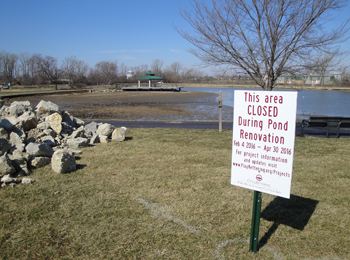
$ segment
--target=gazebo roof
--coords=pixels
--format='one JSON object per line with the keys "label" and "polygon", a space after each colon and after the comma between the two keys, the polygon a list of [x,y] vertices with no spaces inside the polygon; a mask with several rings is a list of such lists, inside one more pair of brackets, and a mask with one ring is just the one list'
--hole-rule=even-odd
{"label": "gazebo roof", "polygon": [[149,72],[145,74],[147,75],[139,78],[137,79],[139,80],[162,80],[163,78],[155,76],[156,75],[152,72]]}

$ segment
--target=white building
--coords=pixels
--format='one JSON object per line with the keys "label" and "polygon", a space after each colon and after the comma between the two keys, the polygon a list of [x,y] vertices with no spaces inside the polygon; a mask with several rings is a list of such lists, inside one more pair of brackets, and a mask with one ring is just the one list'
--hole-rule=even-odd
{"label": "white building", "polygon": [[[316,85],[320,85],[322,76],[319,74],[310,74],[306,75],[283,75],[279,77],[278,76],[277,83],[288,84],[295,84]],[[341,74],[337,73],[328,73],[330,74],[325,74],[323,75],[324,79],[324,84],[328,85],[332,85],[338,82],[341,82]]]}
{"label": "white building", "polygon": [[126,74],[127,78],[128,79],[129,79],[133,77],[134,75],[134,71],[130,70],[129,71],[128,70]]}

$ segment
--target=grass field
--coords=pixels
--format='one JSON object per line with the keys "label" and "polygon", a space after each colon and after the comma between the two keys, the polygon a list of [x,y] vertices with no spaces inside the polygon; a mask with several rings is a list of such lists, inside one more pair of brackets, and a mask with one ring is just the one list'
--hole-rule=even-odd
{"label": "grass field", "polygon": [[296,138],[292,187],[292,199],[288,202],[263,193],[262,216],[260,226],[260,241],[266,244],[256,254],[248,252],[253,196],[253,191],[230,185],[230,170],[232,142],[232,133],[228,131],[169,129],[131,129],[127,134],[127,142],[102,144],[82,149],[83,153],[77,160],[80,169],[70,174],[55,174],[49,166],[33,171],[31,177],[37,181],[31,185],[21,184],[14,188],[7,187],[0,189],[0,259],[323,259],[350,259],[350,206],[349,202],[350,170],[349,149],[350,139]]}

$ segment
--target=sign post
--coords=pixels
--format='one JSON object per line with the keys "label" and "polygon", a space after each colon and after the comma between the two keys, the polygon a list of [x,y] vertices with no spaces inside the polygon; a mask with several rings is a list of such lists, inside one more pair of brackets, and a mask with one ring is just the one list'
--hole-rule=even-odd
{"label": "sign post", "polygon": [[219,132],[222,132],[222,110],[223,102],[222,95],[222,91],[220,91],[219,94],[218,104],[219,106]]}
{"label": "sign post", "polygon": [[260,216],[262,200],[262,196],[261,192],[257,191],[254,191],[253,209],[252,212],[251,232],[250,239],[250,246],[249,251],[251,251],[255,253],[257,253],[258,246],[259,230],[260,220]]}
{"label": "sign post", "polygon": [[256,91],[236,90],[234,94],[234,115],[231,174],[231,184],[234,185],[254,190],[254,197],[252,219],[250,245],[250,251],[257,253],[262,195],[261,197],[262,192],[290,199],[295,135],[297,92],[281,91],[268,92]]}

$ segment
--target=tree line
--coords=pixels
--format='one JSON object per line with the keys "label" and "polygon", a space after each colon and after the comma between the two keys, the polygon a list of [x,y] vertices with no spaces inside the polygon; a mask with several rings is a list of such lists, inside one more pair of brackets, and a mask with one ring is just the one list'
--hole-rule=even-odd
{"label": "tree line", "polygon": [[[0,51],[0,84],[38,85],[43,84],[58,84],[65,83],[70,85],[85,84],[89,85],[108,84],[106,85],[130,82],[136,82],[138,78],[144,76],[147,72],[152,71],[158,76],[163,77],[164,82],[173,82],[194,81],[198,80],[203,76],[203,72],[199,69],[195,68],[188,68],[184,66],[179,62],[175,62],[165,67],[163,61],[159,59],[155,59],[150,65],[147,64],[133,67],[129,67],[123,63],[118,63],[118,61],[101,61],[97,63],[92,67],[82,60],[80,60],[75,56],[66,57],[60,62],[54,57],[48,55],[23,53],[18,54],[10,53],[6,51]],[[127,79],[127,71],[133,70],[134,75],[131,79]]]}

